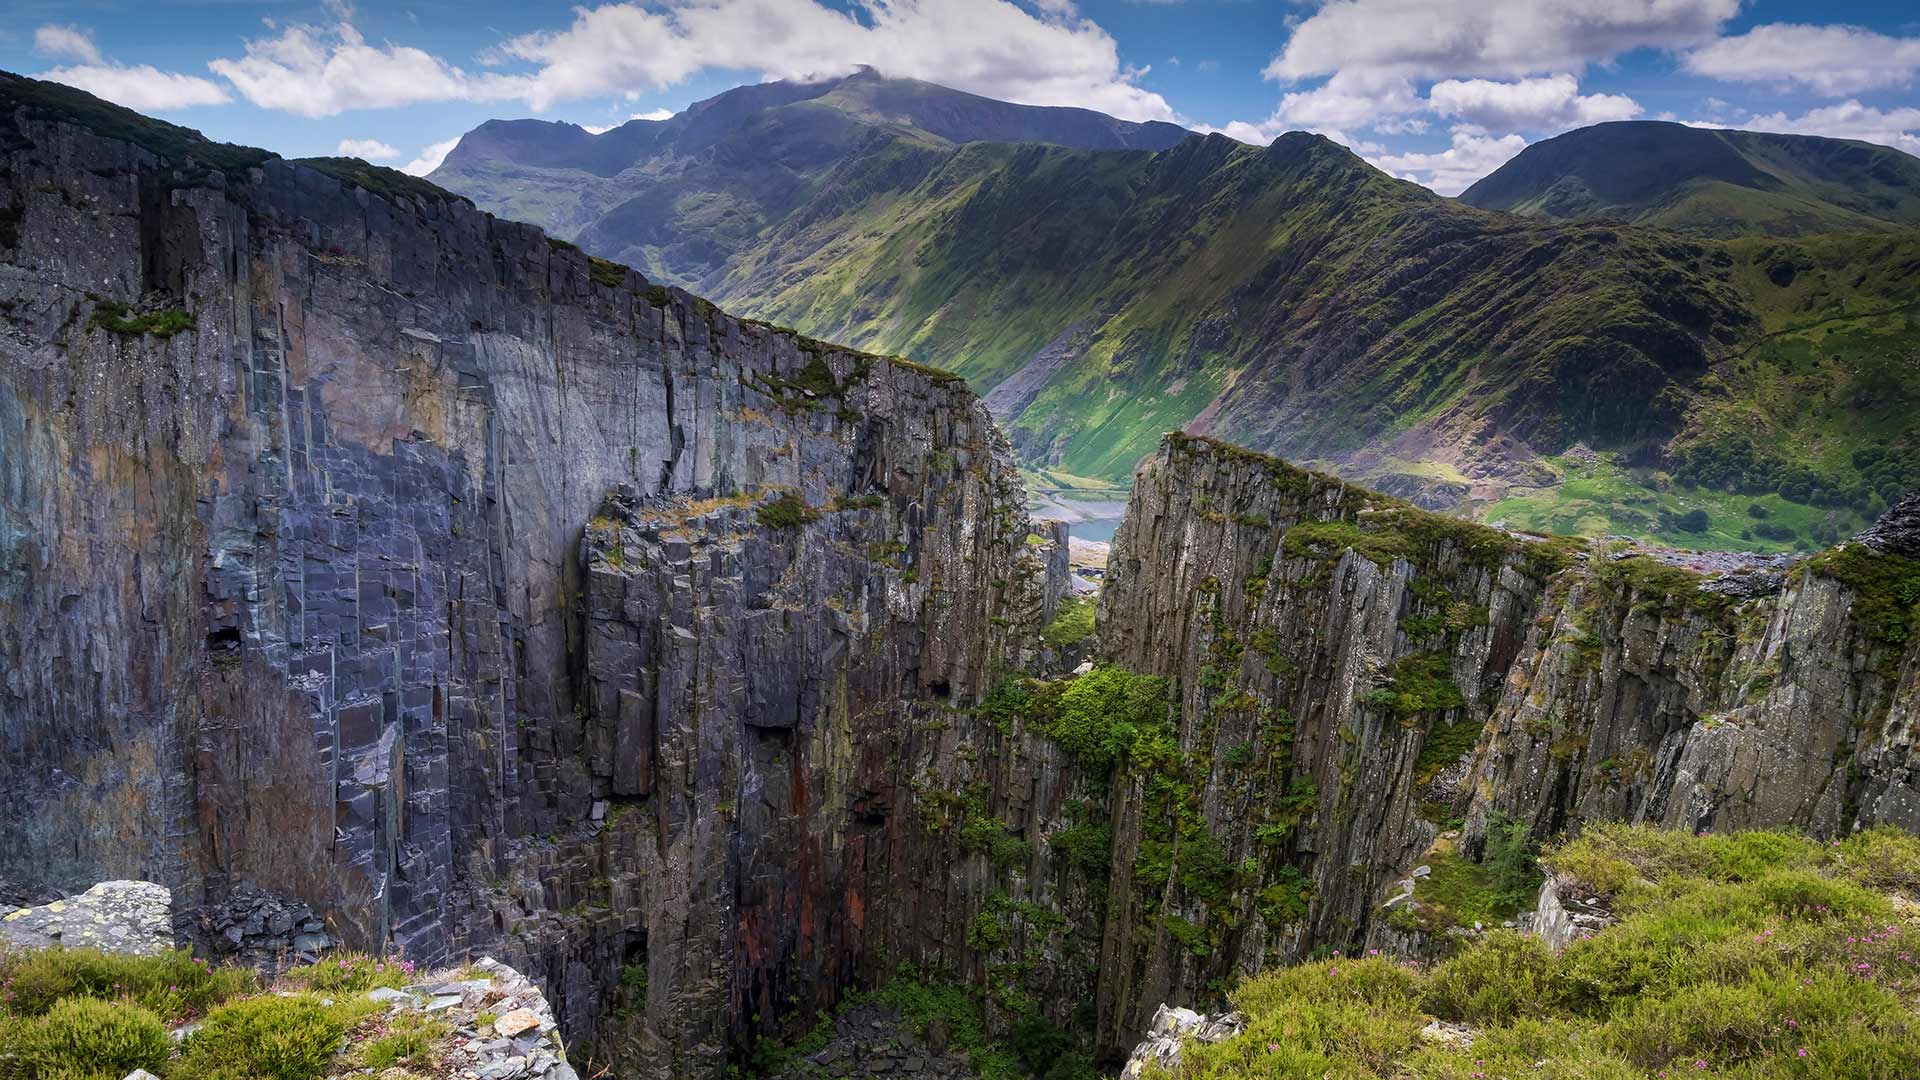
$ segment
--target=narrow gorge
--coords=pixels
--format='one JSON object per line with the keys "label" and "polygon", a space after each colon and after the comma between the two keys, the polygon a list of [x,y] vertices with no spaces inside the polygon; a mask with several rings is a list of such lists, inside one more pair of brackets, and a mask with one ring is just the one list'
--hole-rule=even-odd
{"label": "narrow gorge", "polygon": [[437,965],[492,954],[540,984],[574,1053],[633,1077],[723,1076],[757,1041],[794,1038],[844,995],[911,973],[977,990],[994,1026],[1044,1019],[1104,1063],[1126,1056],[1162,1002],[1209,1005],[1242,974],[1339,949],[1425,950],[1473,916],[1425,883],[1474,883],[1500,842],[1619,819],[1704,831],[1782,825],[1825,837],[1880,823],[1920,829],[1920,785],[1908,753],[1920,697],[1920,509],[1909,498],[1876,534],[1781,569],[1754,565],[1708,579],[1629,544],[1528,536],[1471,524],[1211,439],[1171,434],[1137,471],[1090,638],[1049,633],[1072,604],[1064,532],[1030,520],[1011,451],[982,402],[955,376],[747,321],[400,174],[334,158],[299,163],[217,143],[50,85],[0,75],[0,771],[0,901],[29,904],[109,878],[146,878],[197,904],[256,887],[309,904],[345,942]]}

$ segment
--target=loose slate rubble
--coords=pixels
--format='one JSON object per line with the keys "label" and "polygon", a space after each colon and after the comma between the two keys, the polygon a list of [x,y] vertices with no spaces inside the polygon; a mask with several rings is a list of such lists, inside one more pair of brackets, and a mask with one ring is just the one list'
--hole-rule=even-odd
{"label": "loose slate rubble", "polygon": [[491,958],[483,958],[464,968],[395,991],[383,988],[368,992],[369,999],[386,1003],[390,1014],[419,1011],[451,1026],[452,1033],[440,1048],[443,1075],[470,1080],[578,1080],[578,1074],[568,1062],[551,1007],[541,989],[519,972]]}
{"label": "loose slate rubble", "polygon": [[176,942],[215,962],[245,965],[271,977],[292,964],[312,964],[321,954],[339,944],[313,909],[298,899],[282,896],[248,883],[240,883],[233,888],[224,901],[177,910],[172,920]]}
{"label": "loose slate rubble", "polygon": [[1245,1016],[1236,1012],[1208,1016],[1183,1008],[1162,1004],[1155,1013],[1145,1039],[1136,1046],[1121,1074],[1121,1080],[1138,1080],[1151,1064],[1172,1073],[1178,1068],[1183,1043],[1188,1040],[1206,1043],[1217,1043],[1241,1034],[1245,1027]]}

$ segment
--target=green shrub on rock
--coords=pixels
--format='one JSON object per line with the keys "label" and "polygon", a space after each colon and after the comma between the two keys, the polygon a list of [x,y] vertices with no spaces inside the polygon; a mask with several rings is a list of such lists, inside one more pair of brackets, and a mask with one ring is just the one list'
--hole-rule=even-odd
{"label": "green shrub on rock", "polygon": [[436,1047],[449,1031],[448,1025],[418,1013],[407,1012],[394,1017],[383,1030],[359,1047],[356,1056],[364,1067],[379,1072],[401,1063],[429,1068],[437,1064]]}
{"label": "green shrub on rock", "polygon": [[79,948],[0,953],[0,1009],[23,1016],[40,1016],[64,998],[127,998],[167,1020],[188,1020],[213,1006],[258,988],[254,972],[241,968],[213,967],[183,949],[154,956],[132,956]]}
{"label": "green shrub on rock", "polygon": [[1440,1019],[1478,1025],[1509,1022],[1517,1017],[1544,1015],[1549,1003],[1554,959],[1539,937],[1513,930],[1494,930],[1474,947],[1435,968],[1427,984],[1422,1005]]}
{"label": "green shrub on rock", "polygon": [[184,1054],[170,1075],[205,1080],[313,1080],[325,1074],[350,1027],[380,1007],[359,997],[331,1003],[316,994],[277,994],[233,1001],[212,1011],[186,1043]]}
{"label": "green shrub on rock", "polygon": [[810,507],[795,493],[786,492],[760,505],[756,511],[760,524],[770,529],[789,530],[801,528],[818,519],[819,513]]}
{"label": "green shrub on rock", "polygon": [[1079,644],[1092,634],[1095,627],[1096,604],[1093,598],[1070,596],[1062,599],[1057,613],[1054,618],[1041,632],[1041,638],[1048,645],[1055,648],[1070,648]]}
{"label": "green shrub on rock", "polygon": [[400,988],[413,978],[414,966],[408,961],[362,953],[344,951],[331,954],[314,964],[289,970],[281,978],[287,985],[325,994],[359,994],[379,987]]}
{"label": "green shrub on rock", "polygon": [[1139,757],[1144,744],[1168,739],[1168,681],[1161,677],[1138,674],[1116,666],[1101,666],[1067,683],[1059,698],[1058,708],[1048,734],[1092,771],[1102,774],[1118,762]]}
{"label": "green shrub on rock", "polygon": [[164,1067],[173,1045],[165,1026],[154,1012],[131,1003],[76,997],[61,1000],[22,1031],[12,1052],[25,1070],[25,1075],[41,1080],[118,1080],[137,1068],[159,1073]]}

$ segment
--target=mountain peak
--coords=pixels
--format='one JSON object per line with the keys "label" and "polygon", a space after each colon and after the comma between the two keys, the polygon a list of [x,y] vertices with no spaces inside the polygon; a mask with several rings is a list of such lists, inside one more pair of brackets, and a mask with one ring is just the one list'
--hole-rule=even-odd
{"label": "mountain peak", "polygon": [[1920,159],[1878,145],[1814,136],[1697,127],[1666,121],[1618,121],[1584,127],[1534,144],[1462,194],[1461,201],[1480,207],[1556,219],[1611,219],[1657,225],[1711,235],[1790,235],[1826,231],[1878,231],[1920,224]]}

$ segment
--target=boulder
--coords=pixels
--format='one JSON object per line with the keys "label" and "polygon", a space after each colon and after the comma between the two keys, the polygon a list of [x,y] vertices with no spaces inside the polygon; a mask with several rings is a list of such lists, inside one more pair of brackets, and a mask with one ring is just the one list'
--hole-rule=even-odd
{"label": "boulder", "polygon": [[0,942],[28,948],[52,947],[91,948],[136,955],[154,955],[174,948],[170,890],[152,882],[117,880],[98,883],[81,894],[35,907],[21,908],[0,916]]}
{"label": "boulder", "polygon": [[1122,1080],[1138,1080],[1150,1065],[1172,1072],[1178,1068],[1182,1046],[1189,1040],[1205,1043],[1217,1043],[1241,1034],[1245,1027],[1245,1017],[1236,1012],[1207,1016],[1185,1008],[1162,1004],[1155,1013],[1146,1036],[1134,1049],[1121,1074]]}

